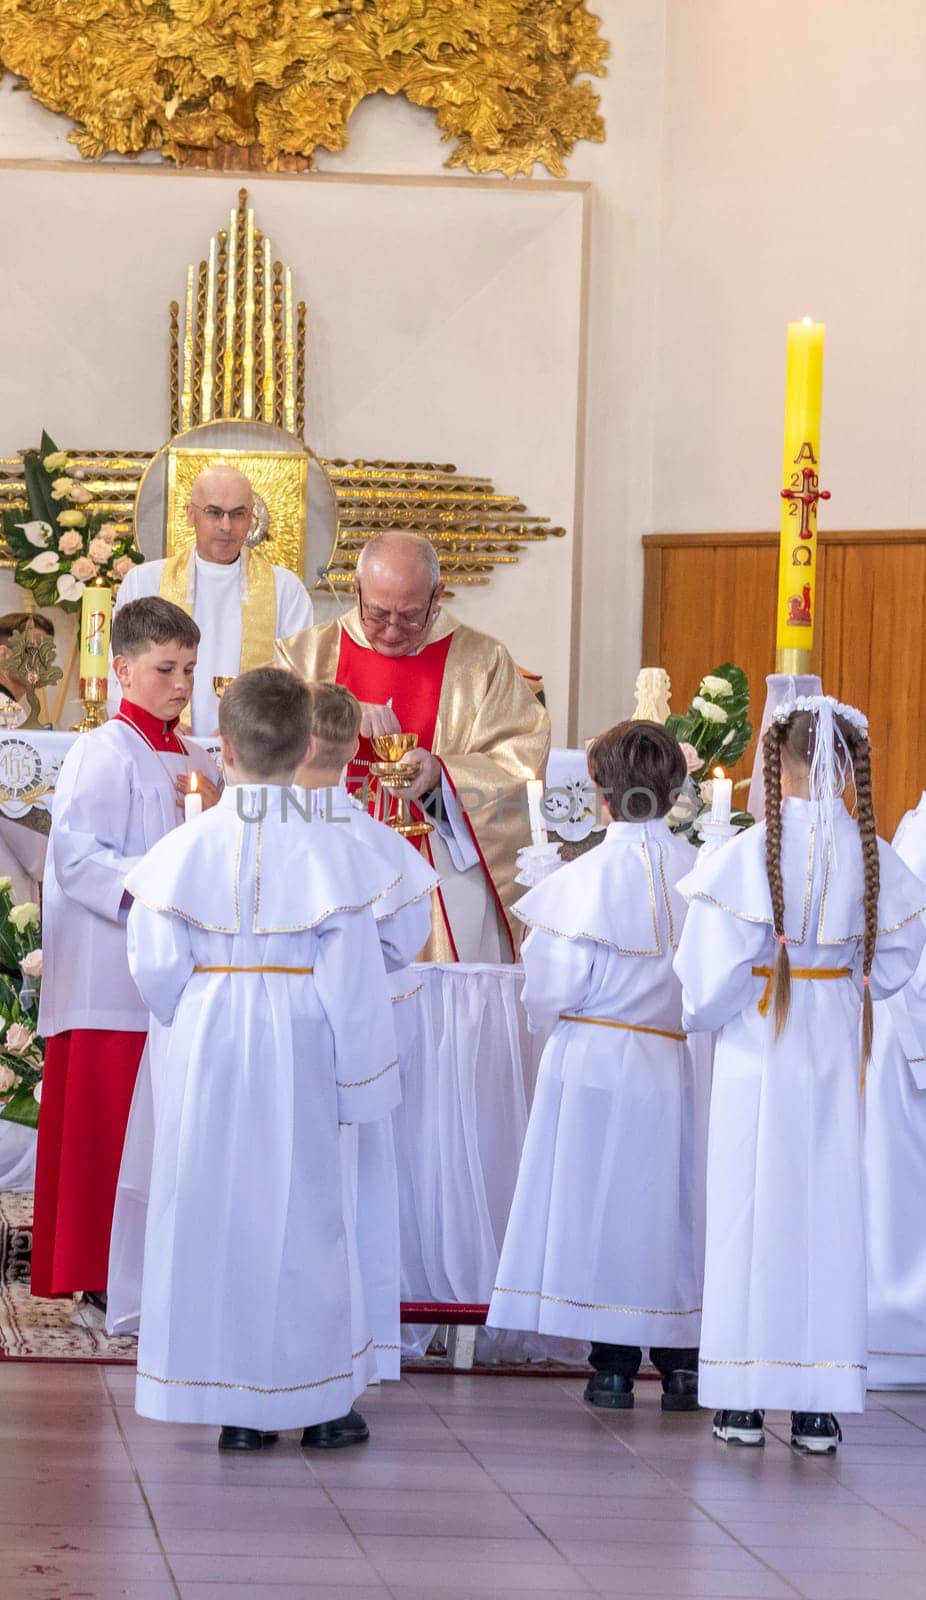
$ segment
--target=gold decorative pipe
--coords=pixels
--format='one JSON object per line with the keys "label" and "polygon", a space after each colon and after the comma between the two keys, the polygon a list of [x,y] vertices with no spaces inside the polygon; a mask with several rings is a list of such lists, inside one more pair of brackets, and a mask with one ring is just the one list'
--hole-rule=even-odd
{"label": "gold decorative pipe", "polygon": [[250,208],[247,213],[246,236],[245,297],[242,415],[246,420],[254,417],[254,335],[255,313],[255,256],[254,211]]}
{"label": "gold decorative pipe", "polygon": [[285,338],[284,345],[285,365],[284,388],[284,426],[290,433],[294,433],[296,424],[295,362],[293,288],[292,271],[287,267],[285,277]]}
{"label": "gold decorative pipe", "polygon": [[181,427],[184,431],[191,426],[192,406],[193,336],[193,323],[195,270],[193,265],[189,265],[187,271],[184,338],[183,345],[183,366],[181,400]]}
{"label": "gold decorative pipe", "polygon": [[296,346],[296,431],[300,437],[304,437],[305,417],[306,355],[306,306],[304,302],[299,302],[296,307],[297,315]]}
{"label": "gold decorative pipe", "polygon": [[270,240],[265,235],[263,243],[263,329],[262,333],[263,353],[263,420],[267,423],[273,422],[275,384],[274,367],[273,275],[272,253]]}
{"label": "gold decorative pipe", "polygon": [[213,416],[215,324],[216,284],[216,238],[210,238],[207,277],[203,358],[201,421],[206,422],[211,421]]}
{"label": "gold decorative pipe", "polygon": [[172,300],[169,307],[170,329],[170,355],[169,366],[171,433],[176,434],[180,429],[180,390],[179,367],[180,348],[179,329],[179,303]]}
{"label": "gold decorative pipe", "polygon": [[232,208],[230,216],[227,247],[225,316],[223,362],[223,416],[230,417],[233,413],[234,342],[237,277],[237,212]]}

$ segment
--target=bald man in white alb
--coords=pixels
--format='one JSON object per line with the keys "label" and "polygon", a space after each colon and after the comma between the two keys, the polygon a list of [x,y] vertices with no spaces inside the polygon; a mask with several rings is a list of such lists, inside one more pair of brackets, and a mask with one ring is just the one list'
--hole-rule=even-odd
{"label": "bald man in white alb", "polygon": [[[272,563],[245,543],[254,523],[254,494],[248,479],[233,467],[218,466],[205,470],[193,483],[187,516],[195,532],[195,545],[180,555],[134,566],[123,581],[116,600],[116,609],[142,596],[162,595],[192,614],[202,633],[190,710],[192,734],[207,737],[218,729],[218,703],[213,687],[213,677],[234,677],[253,666],[270,663],[275,638],[300,631],[313,623],[312,603],[303,583],[291,570]],[[110,673],[110,711],[116,710],[122,692]]]}

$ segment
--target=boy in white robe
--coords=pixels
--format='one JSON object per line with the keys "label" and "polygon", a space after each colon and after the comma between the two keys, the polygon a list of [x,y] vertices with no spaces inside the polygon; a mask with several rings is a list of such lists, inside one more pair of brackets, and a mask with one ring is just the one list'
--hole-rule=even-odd
{"label": "boy in white robe", "polygon": [[663,1377],[663,1410],[696,1410],[703,1246],[704,1129],[709,1077],[699,1079],[681,1027],[681,989],[671,963],[686,911],[674,885],[693,866],[694,849],[673,835],[664,820],[686,777],[685,759],[678,743],[659,723],[635,721],[618,725],[592,743],[588,763],[609,820],[605,842],[526,893],[513,912],[530,930],[521,951],[526,974],[523,998],[533,1028],[552,1028],[541,1063],[488,1321],[493,1326],[591,1340],[592,1374],[584,1395],[592,1405],[629,1410],[644,1345]]}
{"label": "boy in white robe", "polygon": [[352,1402],[376,1372],[372,1342],[352,1287],[351,1262],[357,1248],[343,1206],[338,1124],[381,1118],[396,1104],[399,1082],[388,988],[372,907],[393,888],[396,874],[344,830],[308,825],[288,786],[310,742],[308,689],[289,673],[265,667],[238,677],[221,702],[220,727],[227,786],[218,806],[159,844],[130,875],[129,961],[139,992],[167,1033],[153,1058],[155,1128],[142,1283],[135,1408],[149,1418],[221,1424],[220,1449],[259,1449],[282,1428],[302,1426],[304,1447],[354,1444],[369,1436]]}
{"label": "boy in white robe", "polygon": [[[924,888],[875,832],[867,724],[859,711],[813,695],[780,706],[763,742],[766,820],[704,860],[680,889],[691,901],[675,964],[683,983],[685,1026],[717,1031],[708,1152],[706,1257],[700,1369],[700,1402],[717,1408],[713,1431],[724,1443],[762,1445],[765,1407],[791,1409],[791,1444],[804,1453],[833,1453],[841,1436],[835,1410],[864,1410],[867,1349],[866,1273],[859,1093],[870,1048],[872,1000],[892,994],[911,977],[924,943]],[[853,781],[859,820],[852,819],[840,796]]]}
{"label": "boy in white robe", "polygon": [[[373,907],[388,976],[401,1072],[407,1028],[404,1015],[420,981],[406,969],[427,942],[431,926],[431,899],[439,879],[422,855],[394,830],[373,818],[359,801],[352,798],[341,778],[358,751],[361,705],[347,688],[336,684],[309,684],[311,696],[311,735],[307,757],[293,781],[313,793],[314,814],[321,822],[348,826],[350,834],[374,851],[398,878],[394,888]],[[399,1185],[392,1115],[341,1131],[348,1204],[355,1206],[360,1268],[380,1378],[398,1378],[400,1374],[400,1254]]]}
{"label": "boy in white robe", "polygon": [[[922,1219],[923,1196],[926,1191],[926,951],[909,983],[897,994],[876,1006],[872,1064],[867,1078],[864,1144],[866,1213],[868,1250],[869,1388],[926,1384],[926,1231]],[[926,880],[926,795],[901,821],[893,841],[894,850],[920,880]]]}
{"label": "boy in white robe", "polygon": [[40,1033],[48,1040],[38,1142],[32,1281],[33,1294],[52,1297],[84,1290],[99,1302],[106,1288],[109,1242],[117,1178],[130,1103],[148,1026],[148,1012],[130,976],[126,951],[127,875],[149,848],[183,819],[182,800],[190,772],[198,769],[206,804],[215,803],[218,773],[209,756],[179,739],[176,727],[192,691],[199,635],[196,624],[171,603],[154,596],[123,607],[112,626],[115,670],[124,695],[117,714],[108,723],[78,739],[63,762],[54,798],[44,885],[44,969],[39,1018]]}

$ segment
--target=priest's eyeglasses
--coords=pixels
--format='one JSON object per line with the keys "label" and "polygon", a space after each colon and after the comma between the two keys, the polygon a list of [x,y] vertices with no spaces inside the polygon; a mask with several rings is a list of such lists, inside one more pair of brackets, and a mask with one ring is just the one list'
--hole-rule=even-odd
{"label": "priest's eyeglasses", "polygon": [[361,621],[368,626],[375,628],[383,628],[391,625],[409,634],[422,633],[428,625],[435,597],[437,593],[437,586],[433,589],[425,608],[419,608],[411,612],[390,612],[377,607],[364,606],[361,590],[357,585],[357,600]]}
{"label": "priest's eyeglasses", "polygon": [[215,505],[200,505],[195,502],[191,502],[192,506],[199,511],[210,522],[220,524],[226,516],[232,524],[240,525],[250,521],[253,516],[253,509],[245,506],[239,506],[231,509],[219,507]]}

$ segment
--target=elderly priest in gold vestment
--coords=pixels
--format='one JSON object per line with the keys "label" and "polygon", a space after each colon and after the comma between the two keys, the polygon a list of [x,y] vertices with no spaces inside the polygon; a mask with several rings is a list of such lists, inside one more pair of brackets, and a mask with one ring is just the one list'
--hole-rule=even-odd
{"label": "elderly priest in gold vestment", "polygon": [[430,542],[413,534],[393,532],[374,537],[363,549],[357,567],[357,604],[343,616],[277,642],[276,661],[310,680],[342,683],[361,701],[363,716],[359,757],[348,771],[348,784],[357,790],[369,775],[372,737],[399,730],[418,734],[418,747],[405,758],[419,762],[422,770],[405,795],[429,816],[435,827],[420,843],[441,878],[431,937],[420,959],[501,962],[514,960],[515,944],[507,909],[515,897],[516,851],[530,840],[524,784],[530,776],[543,776],[550,744],[549,719],[502,643],[457,622],[439,607],[443,590],[437,556]]}

